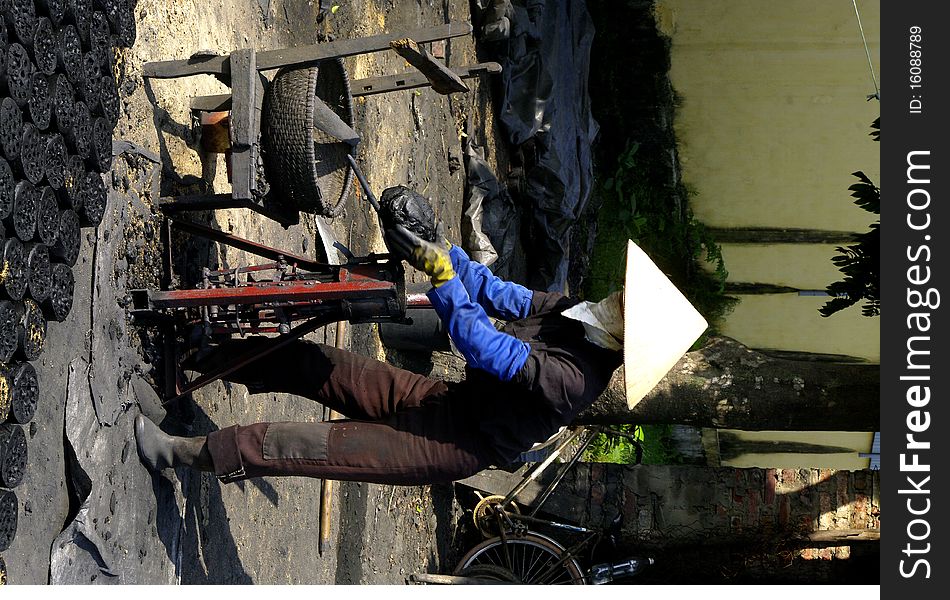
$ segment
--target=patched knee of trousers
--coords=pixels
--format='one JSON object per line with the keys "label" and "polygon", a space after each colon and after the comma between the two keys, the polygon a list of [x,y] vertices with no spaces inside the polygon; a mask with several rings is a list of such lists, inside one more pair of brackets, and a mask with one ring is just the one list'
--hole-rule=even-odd
{"label": "patched knee of trousers", "polygon": [[262,456],[266,460],[301,459],[323,461],[327,460],[328,435],[331,425],[327,423],[299,423],[287,422],[285,423],[273,423],[268,426],[263,439]]}

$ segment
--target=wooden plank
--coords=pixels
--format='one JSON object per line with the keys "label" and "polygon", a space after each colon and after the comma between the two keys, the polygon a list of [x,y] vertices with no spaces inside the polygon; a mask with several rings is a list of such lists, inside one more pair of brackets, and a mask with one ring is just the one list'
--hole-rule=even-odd
{"label": "wooden plank", "polygon": [[254,150],[257,136],[255,110],[258,101],[256,81],[260,78],[257,71],[256,53],[252,50],[239,50],[231,54],[232,92],[232,102],[230,122],[231,136],[232,196],[236,199],[251,199],[256,185],[256,158]]}
{"label": "wooden plank", "polygon": [[198,96],[191,98],[190,105],[191,110],[210,112],[229,111],[231,108],[231,94],[221,94],[219,95]]}
{"label": "wooden plank", "polygon": [[212,195],[191,195],[162,197],[158,198],[158,208],[164,212],[170,213],[174,212],[197,211],[236,208],[246,208],[249,202],[245,199],[235,199],[229,194],[214,194]]}
{"label": "wooden plank", "polygon": [[233,209],[249,209],[286,227],[292,225],[298,224],[300,220],[300,212],[290,209],[280,210],[280,206],[275,203],[265,206],[252,199],[235,199],[229,194],[204,195],[195,195],[159,197],[158,207],[163,213],[170,214],[182,212]]}
{"label": "wooden plank", "polygon": [[[430,86],[429,81],[420,73],[415,71],[394,75],[360,79],[350,82],[352,97],[366,96],[396,91],[413,89]],[[190,106],[192,110],[209,112],[228,111],[231,107],[231,94],[220,94],[218,95],[198,96],[191,99]],[[453,73],[463,80],[489,74],[496,74],[502,71],[501,65],[495,62],[487,62],[470,66],[451,68]]]}
{"label": "wooden plank", "polygon": [[856,542],[875,542],[880,541],[880,530],[872,529],[844,529],[840,530],[823,530],[810,532],[807,537],[810,542],[823,544],[832,543],[838,545],[846,545]]}
{"label": "wooden plank", "polygon": [[472,31],[471,23],[466,22],[461,23],[450,23],[408,32],[383,34],[352,40],[345,40],[316,45],[261,52],[258,56],[258,69],[265,70],[289,66],[302,66],[315,63],[328,58],[344,57],[386,50],[391,42],[401,38],[410,37],[421,43],[469,35]]}
{"label": "wooden plank", "polygon": [[[260,52],[257,56],[257,68],[262,71],[288,66],[302,66],[311,65],[327,59],[388,50],[391,41],[405,37],[410,37],[420,43],[463,36],[471,33],[472,27],[469,22],[445,24],[421,29],[406,33],[384,34],[351,40],[344,40],[315,45],[296,47]],[[220,75],[225,77],[230,75],[229,56],[210,56],[206,55],[182,60],[161,61],[146,63],[143,67],[143,77],[159,79],[183,77],[204,74]]]}
{"label": "wooden plank", "polygon": [[[396,75],[369,78],[352,81],[350,85],[352,97],[366,96],[394,91],[412,89],[430,86],[429,80],[420,72],[410,72]],[[451,69],[453,73],[463,80],[472,78],[486,74],[496,74],[501,72],[502,68],[498,63],[490,62],[475,65]]]}
{"label": "wooden plank", "polygon": [[440,94],[446,95],[458,92],[466,92],[470,89],[464,84],[460,77],[451,70],[441,61],[433,57],[413,39],[406,37],[391,42],[390,46],[394,51],[426,77],[433,90]]}
{"label": "wooden plank", "polygon": [[413,574],[408,577],[411,583],[444,585],[496,585],[503,584],[506,582],[484,578],[434,574],[421,573],[419,574]]}
{"label": "wooden plank", "polygon": [[175,60],[151,62],[143,64],[143,77],[157,79],[177,78],[202,74],[209,74],[221,76],[225,78],[230,77],[230,64],[228,56],[212,55],[203,55],[181,60]]}
{"label": "wooden plank", "polygon": [[280,249],[261,244],[187,220],[170,219],[172,228],[238,249],[260,257],[268,258],[275,261],[282,257],[289,262],[297,264],[300,268],[311,271],[320,272],[324,271],[326,267],[325,263],[321,263],[302,256],[298,256]]}

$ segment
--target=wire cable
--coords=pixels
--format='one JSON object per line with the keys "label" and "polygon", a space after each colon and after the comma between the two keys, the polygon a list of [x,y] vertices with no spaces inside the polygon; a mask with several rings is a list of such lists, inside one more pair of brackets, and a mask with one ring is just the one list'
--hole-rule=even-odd
{"label": "wire cable", "polygon": [[856,0],[852,0],[857,20],[867,57],[872,82],[876,93],[867,97],[868,101],[874,98],[880,101],[880,91],[875,76],[871,56],[869,51],[865,34],[856,2]]}

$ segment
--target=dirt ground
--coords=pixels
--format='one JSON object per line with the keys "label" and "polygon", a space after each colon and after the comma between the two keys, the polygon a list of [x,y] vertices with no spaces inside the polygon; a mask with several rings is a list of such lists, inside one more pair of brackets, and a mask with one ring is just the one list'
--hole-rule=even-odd
{"label": "dirt ground", "polygon": [[[117,156],[108,216],[98,229],[87,233],[77,274],[76,304],[68,322],[50,326],[49,349],[37,367],[50,400],[31,429],[29,479],[21,489],[21,523],[15,543],[5,554],[11,582],[174,583],[402,583],[410,573],[445,571],[459,557],[454,539],[461,512],[451,486],[403,487],[349,483],[336,483],[330,548],[318,553],[320,480],[275,477],[222,486],[214,477],[181,470],[151,477],[136,459],[131,424],[139,409],[160,421],[164,417],[153,388],[160,384],[158,352],[151,333],[128,317],[128,289],[158,286],[161,274],[154,195],[228,191],[222,156],[199,153],[190,121],[188,97],[226,92],[225,86],[209,76],[145,83],[141,66],[148,61],[186,58],[198,49],[222,53],[241,48],[272,49],[471,20],[467,0],[397,2],[381,0],[347,3],[318,23],[316,2],[289,0],[222,0],[218,2],[139,0],[135,13],[139,35],[132,49],[119,52],[117,66],[123,113],[114,138],[132,142],[142,150]],[[355,129],[362,137],[358,161],[376,191],[403,183],[432,198],[451,239],[458,239],[464,181],[460,131],[471,116],[477,141],[488,146],[490,163],[497,159],[486,82],[470,81],[471,92],[445,97],[428,90],[396,92],[357,100]],[[197,393],[187,406],[171,409],[162,426],[199,435],[238,422],[320,420],[324,408],[304,399],[272,394],[249,395],[245,387],[218,382]],[[298,225],[285,228],[250,211],[227,210],[192,215],[221,230],[315,258],[319,241],[314,218],[305,214]],[[343,215],[329,222],[336,238],[358,255],[384,250],[375,218],[362,195],[352,194]],[[196,265],[231,267],[247,263],[248,256],[224,247],[203,247],[175,239],[178,285],[189,285]],[[405,72],[409,67],[392,52],[347,58],[344,63],[351,79]],[[373,324],[348,327],[347,345],[355,351],[399,363],[406,358],[384,352]],[[472,36],[450,41],[445,58],[451,66],[477,63]],[[119,380],[94,377],[107,366],[120,369]],[[74,446],[69,439],[96,439],[94,447]],[[333,327],[313,337],[333,343]],[[79,376],[89,377],[89,388],[73,385]],[[84,512],[77,486],[89,493]],[[146,157],[160,158],[160,168]]]}

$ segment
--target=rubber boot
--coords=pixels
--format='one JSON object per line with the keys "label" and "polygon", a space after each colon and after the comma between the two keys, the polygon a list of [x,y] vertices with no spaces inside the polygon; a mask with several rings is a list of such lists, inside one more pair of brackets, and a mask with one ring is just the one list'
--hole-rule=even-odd
{"label": "rubber boot", "polygon": [[213,466],[209,450],[204,436],[194,437],[181,437],[168,435],[150,420],[139,414],[135,421],[135,433],[138,451],[143,462],[151,471],[159,471],[166,468],[180,466],[186,466],[205,471],[213,471]]}

